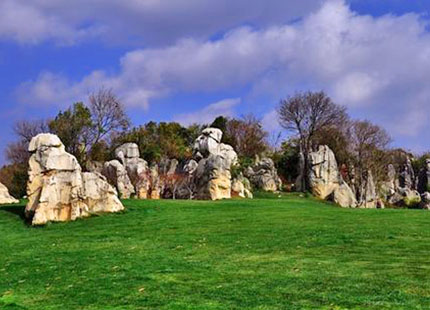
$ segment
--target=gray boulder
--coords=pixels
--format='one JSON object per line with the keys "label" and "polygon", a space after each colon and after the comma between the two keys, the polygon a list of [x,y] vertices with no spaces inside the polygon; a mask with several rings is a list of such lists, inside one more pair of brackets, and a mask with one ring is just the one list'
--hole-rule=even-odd
{"label": "gray boulder", "polygon": [[347,183],[344,182],[339,172],[337,163],[333,151],[327,146],[319,146],[318,151],[309,153],[309,158],[310,170],[308,174],[311,190],[314,196],[321,199],[331,199],[336,203],[343,207],[356,207],[358,204],[354,193]]}
{"label": "gray boulder", "polygon": [[245,172],[246,177],[248,178],[253,186],[258,189],[271,192],[275,192],[281,189],[282,185],[282,182],[277,173],[277,170],[274,163],[272,159],[266,157],[261,159],[261,160],[257,157],[254,165],[248,168]]}

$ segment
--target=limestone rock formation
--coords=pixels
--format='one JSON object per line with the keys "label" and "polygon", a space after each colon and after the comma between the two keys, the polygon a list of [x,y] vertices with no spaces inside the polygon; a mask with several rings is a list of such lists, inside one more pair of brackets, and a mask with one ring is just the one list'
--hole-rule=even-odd
{"label": "limestone rock formation", "polygon": [[408,189],[412,189],[414,188],[415,180],[415,175],[414,170],[412,166],[411,160],[408,156],[406,159],[406,163],[404,164],[403,169],[400,174],[400,187]]}
{"label": "limestone rock formation", "polygon": [[266,157],[261,159],[261,160],[257,157],[254,165],[248,168],[245,172],[246,175],[249,179],[252,185],[256,188],[271,192],[275,192],[281,189],[282,182],[278,175],[276,170],[275,165],[272,159]]}
{"label": "limestone rock formation", "polygon": [[380,192],[380,196],[386,201],[388,202],[392,196],[396,193],[399,187],[399,184],[396,172],[394,165],[390,164],[389,164],[387,168],[387,180],[381,184]]}
{"label": "limestone rock formation", "polygon": [[337,163],[334,154],[328,146],[319,146],[318,151],[309,153],[309,158],[310,169],[309,174],[309,180],[311,188],[313,195],[323,200],[329,197],[333,193],[335,189],[339,187],[341,182]]}
{"label": "limestone rock formation", "polygon": [[135,190],[128,175],[126,168],[122,165],[120,161],[116,160],[112,160],[104,163],[103,175],[107,178],[109,182],[115,186],[119,193],[120,197],[124,199],[129,199],[134,193],[135,195]]}
{"label": "limestone rock formation", "polygon": [[346,182],[342,182],[339,186],[339,187],[334,190],[333,195],[333,201],[340,206],[345,208],[349,207],[353,208],[357,207],[357,202],[354,194],[351,188],[350,188]]}
{"label": "limestone rock formation", "polygon": [[19,201],[10,195],[8,190],[6,186],[1,183],[0,184],[0,204],[7,204],[18,203]]}
{"label": "limestone rock formation", "polygon": [[333,151],[327,146],[319,146],[318,151],[309,153],[309,158],[310,170],[308,175],[311,188],[313,195],[321,199],[331,199],[343,207],[356,207],[358,204],[355,196],[353,192],[346,182],[344,182],[339,172],[337,163]]}
{"label": "limestone rock formation", "polygon": [[[196,140],[193,149],[195,158],[199,160],[198,164],[193,173],[193,181],[195,185],[195,198],[200,199],[206,199],[215,200],[231,198],[231,167],[237,163],[237,155],[231,146],[227,145],[221,143],[222,135],[222,131],[216,128],[206,128]],[[188,167],[190,171],[195,167]]]}
{"label": "limestone rock formation", "polygon": [[379,199],[377,193],[372,173],[369,169],[364,176],[363,175],[364,179],[362,185],[359,191],[359,203],[360,207],[365,208],[377,208],[378,206],[378,201]]}
{"label": "limestone rock formation", "polygon": [[232,192],[243,198],[253,198],[253,193],[252,195],[250,181],[241,174],[238,175],[232,182]]}
{"label": "limestone rock formation", "polygon": [[429,192],[430,190],[430,159],[426,159],[426,164],[424,168],[420,170],[418,177],[417,190],[421,193]]}
{"label": "limestone rock formation", "polygon": [[50,134],[39,134],[31,140],[28,151],[32,154],[29,161],[29,180],[27,186],[28,203],[26,207],[26,216],[30,217],[33,225],[40,225],[52,221],[67,221],[97,213],[108,212],[117,212],[125,209],[117,197],[117,191],[109,184],[103,176],[95,173],[82,173],[81,168],[75,157],[65,151],[65,147],[57,136]]}
{"label": "limestone rock formation", "polygon": [[135,195],[137,198],[142,199],[150,198],[151,184],[151,177],[147,162],[143,159],[140,156],[138,145],[134,143],[126,143],[116,148],[115,153],[116,159],[110,161],[105,163],[103,171],[103,174],[108,178],[109,182],[115,186],[119,192],[121,197],[127,199]]}
{"label": "limestone rock formation", "polygon": [[160,199],[163,188],[162,187],[163,185],[160,179],[159,174],[158,167],[156,164],[152,164],[150,168],[150,174],[149,172],[150,178],[150,187],[149,198],[152,199]]}
{"label": "limestone rock formation", "polygon": [[237,164],[238,157],[232,146],[225,144],[221,143],[222,136],[223,134],[221,130],[217,128],[207,128],[202,131],[200,136],[195,141],[193,149],[195,158],[199,159],[208,157],[211,155],[220,156],[227,160],[232,166]]}

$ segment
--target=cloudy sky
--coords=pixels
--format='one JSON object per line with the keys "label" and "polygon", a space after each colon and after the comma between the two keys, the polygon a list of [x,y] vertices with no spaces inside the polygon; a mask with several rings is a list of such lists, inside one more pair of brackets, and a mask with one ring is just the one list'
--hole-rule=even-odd
{"label": "cloudy sky", "polygon": [[209,122],[217,115],[241,116],[252,112],[261,118],[267,130],[278,131],[275,109],[281,98],[300,90],[324,90],[338,103],[347,106],[353,117],[371,120],[386,128],[394,139],[393,146],[402,146],[418,152],[430,149],[430,60],[430,1],[418,0],[156,0],[0,0],[0,163],[4,162],[3,151],[6,144],[14,139],[12,127],[15,120],[51,117],[74,102],[86,100],[88,94],[102,86],[112,88],[124,102],[135,125],[151,120],[175,120],[187,124],[195,122]]}

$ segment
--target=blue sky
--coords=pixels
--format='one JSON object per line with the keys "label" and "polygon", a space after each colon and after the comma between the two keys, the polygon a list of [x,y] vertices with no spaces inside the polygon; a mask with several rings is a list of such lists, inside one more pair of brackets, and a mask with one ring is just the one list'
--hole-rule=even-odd
{"label": "blue sky", "polygon": [[337,103],[346,105],[353,117],[371,120],[386,128],[394,139],[393,146],[402,146],[418,152],[430,149],[429,131],[430,111],[430,64],[429,1],[419,0],[300,0],[295,1],[275,0],[258,1],[242,0],[131,0],[127,1],[113,0],[0,0],[0,125],[0,163],[4,163],[3,151],[7,143],[14,140],[12,125],[16,120],[52,117],[75,101],[86,101],[88,93],[102,86],[113,88],[123,101],[135,125],[151,120],[176,120],[186,124],[194,122],[208,122],[219,114],[238,116],[252,112],[261,118],[267,130],[278,131],[275,108],[280,98],[299,90],[325,90]]}

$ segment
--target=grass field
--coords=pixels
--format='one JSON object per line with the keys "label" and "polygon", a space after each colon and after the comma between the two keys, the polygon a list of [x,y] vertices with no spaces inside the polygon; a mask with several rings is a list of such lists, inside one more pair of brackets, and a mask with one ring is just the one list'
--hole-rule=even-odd
{"label": "grass field", "polygon": [[105,215],[69,223],[58,223],[36,228],[26,226],[21,217],[24,205],[0,207],[0,309],[64,309],[106,310],[147,309],[271,309],[430,309],[430,212],[418,210],[375,210],[343,209],[307,198],[289,195],[277,199],[268,195],[260,199],[212,202],[192,201],[124,201],[127,209],[124,213]]}

